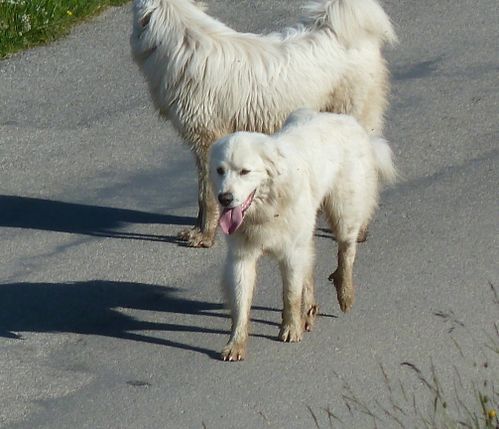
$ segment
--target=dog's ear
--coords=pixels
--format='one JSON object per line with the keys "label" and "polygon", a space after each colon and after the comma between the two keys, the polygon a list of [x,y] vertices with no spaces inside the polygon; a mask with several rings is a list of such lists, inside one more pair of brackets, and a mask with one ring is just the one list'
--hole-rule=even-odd
{"label": "dog's ear", "polygon": [[264,161],[267,174],[268,174],[269,178],[275,178],[283,174],[284,160],[284,156],[277,146],[274,145],[273,142],[263,142],[262,147],[262,157]]}

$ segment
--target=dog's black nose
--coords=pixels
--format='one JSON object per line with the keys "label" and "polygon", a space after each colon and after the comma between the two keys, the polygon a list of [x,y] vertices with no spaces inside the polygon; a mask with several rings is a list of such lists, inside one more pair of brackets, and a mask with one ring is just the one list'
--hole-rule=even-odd
{"label": "dog's black nose", "polygon": [[234,199],[233,194],[229,192],[224,192],[226,193],[221,193],[218,195],[218,199],[220,203],[223,207],[226,207],[230,205]]}

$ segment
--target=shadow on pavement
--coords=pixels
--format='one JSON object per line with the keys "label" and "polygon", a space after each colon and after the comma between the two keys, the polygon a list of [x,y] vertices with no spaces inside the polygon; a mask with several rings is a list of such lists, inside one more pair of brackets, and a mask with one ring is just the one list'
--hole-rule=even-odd
{"label": "shadow on pavement", "polygon": [[392,76],[394,80],[402,81],[406,80],[415,79],[421,79],[434,74],[438,67],[439,63],[441,63],[443,59],[443,56],[438,56],[429,60],[406,64],[398,67],[392,70]]}
{"label": "shadow on pavement", "polygon": [[[162,313],[228,318],[222,304],[185,299],[175,296],[176,289],[163,286],[133,283],[96,280],[70,283],[22,283],[0,284],[0,337],[22,339],[16,332],[61,332],[105,336],[161,345],[198,352],[218,359],[218,352],[164,338],[145,335],[142,331],[187,332],[229,335],[229,331],[206,327],[206,321],[200,320],[198,326],[139,320],[117,309],[134,309]],[[275,324],[271,322],[257,320],[261,323]],[[273,310],[259,307],[263,310]]]}
{"label": "shadow on pavement", "polygon": [[156,214],[132,210],[87,205],[16,196],[0,195],[0,227],[6,227],[34,229],[116,238],[171,242],[177,243],[176,237],[126,232],[116,230],[130,223],[147,224],[193,225],[195,219],[190,217]]}

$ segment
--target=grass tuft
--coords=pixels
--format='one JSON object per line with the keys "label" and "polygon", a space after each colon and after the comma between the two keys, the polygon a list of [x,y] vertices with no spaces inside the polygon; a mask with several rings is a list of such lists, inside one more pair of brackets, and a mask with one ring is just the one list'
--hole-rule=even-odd
{"label": "grass tuft", "polygon": [[129,0],[0,0],[0,58],[4,58],[15,52],[50,42],[67,34],[73,25],[89,17],[96,15],[109,6],[116,6],[124,4]]}

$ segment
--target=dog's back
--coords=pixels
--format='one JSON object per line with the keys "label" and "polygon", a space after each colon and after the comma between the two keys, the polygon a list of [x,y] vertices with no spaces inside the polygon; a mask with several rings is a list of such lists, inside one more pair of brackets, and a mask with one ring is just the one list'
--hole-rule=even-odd
{"label": "dog's back", "polygon": [[366,157],[367,164],[365,168],[372,169],[376,171],[383,182],[394,183],[396,174],[392,158],[392,152],[386,140],[380,137],[371,137],[356,119],[349,115],[329,113],[323,112],[319,113],[307,108],[303,108],[295,111],[289,116],[280,132],[275,134],[277,140],[283,141],[285,145],[291,145],[301,158],[309,159],[310,163],[314,165],[314,171],[322,170],[322,174],[327,168],[317,168],[320,164],[325,167],[329,164],[330,169],[339,163],[339,167],[344,167]]}
{"label": "dog's back", "polygon": [[281,131],[275,135],[276,144],[282,146],[282,150],[287,152],[289,157],[294,157],[292,163],[297,164],[303,163],[312,181],[311,186],[320,187],[323,194],[331,186],[331,182],[336,180],[337,175],[346,174],[350,176],[354,174],[353,170],[374,170],[375,166],[373,148],[367,133],[352,116],[329,113],[318,113],[308,109],[301,109],[290,115]]}
{"label": "dog's back", "polygon": [[[364,223],[368,222],[377,204],[380,181],[393,182],[395,175],[391,151],[386,141],[380,138],[370,137],[352,116],[327,113],[317,113],[307,109],[301,109],[291,114],[280,132],[275,135],[275,143],[285,155],[290,169],[290,175],[281,180],[290,183],[297,181],[305,182],[302,186],[310,190],[311,199],[309,203],[314,205],[316,211],[325,200],[336,209],[336,216],[340,215],[340,209],[349,211],[345,215],[360,219]],[[296,208],[302,204],[301,197],[296,197]],[[348,210],[342,205],[346,202]]]}

